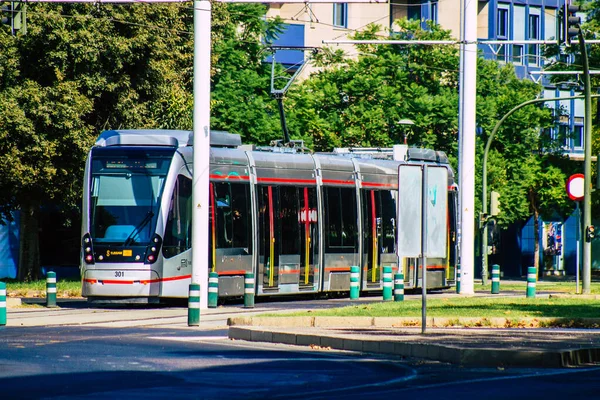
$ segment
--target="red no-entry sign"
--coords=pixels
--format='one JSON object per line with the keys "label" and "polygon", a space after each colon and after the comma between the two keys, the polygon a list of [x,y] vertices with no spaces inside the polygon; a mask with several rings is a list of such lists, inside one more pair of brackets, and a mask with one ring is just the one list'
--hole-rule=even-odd
{"label": "red no-entry sign", "polygon": [[579,201],[583,200],[584,196],[584,175],[579,173],[573,175],[568,178],[566,185],[566,190],[568,195],[570,199],[575,201]]}

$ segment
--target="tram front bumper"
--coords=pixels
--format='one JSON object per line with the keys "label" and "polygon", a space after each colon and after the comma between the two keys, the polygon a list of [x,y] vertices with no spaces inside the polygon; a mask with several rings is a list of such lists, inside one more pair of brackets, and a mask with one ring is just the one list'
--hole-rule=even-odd
{"label": "tram front bumper", "polygon": [[150,270],[112,269],[88,269],[83,277],[82,290],[83,297],[109,297],[113,298],[126,297],[155,297],[159,296],[160,290],[160,280],[158,274],[154,271]]}

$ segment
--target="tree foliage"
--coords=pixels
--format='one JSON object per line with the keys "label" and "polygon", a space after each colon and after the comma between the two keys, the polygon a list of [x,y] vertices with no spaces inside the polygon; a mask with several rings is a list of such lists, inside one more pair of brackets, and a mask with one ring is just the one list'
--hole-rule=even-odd
{"label": "tree foliage", "polygon": [[[78,203],[85,157],[97,134],[104,129],[147,128],[191,129],[193,102],[193,13],[188,4],[129,4],[125,5],[29,3],[27,35],[11,35],[6,25],[0,28],[0,210],[6,218],[14,210],[24,210],[22,234],[28,238],[37,235],[37,212],[42,204],[60,203],[69,208]],[[446,151],[456,167],[458,148],[458,48],[438,45],[360,45],[357,57],[345,57],[340,50],[325,49],[314,58],[319,71],[303,82],[293,86],[285,103],[292,138],[302,139],[316,151],[349,146],[385,147],[408,140],[409,144]],[[212,72],[211,127],[241,134],[245,142],[262,144],[281,137],[276,101],[270,97],[270,66],[264,64],[265,48],[279,32],[280,20],[265,21],[265,5],[213,3],[211,68]],[[489,187],[502,193],[502,225],[518,221],[533,213],[560,210],[565,208],[564,175],[574,167],[551,150],[558,148],[540,132],[554,122],[545,107],[529,106],[512,115],[499,130],[489,156]],[[480,59],[478,65],[477,121],[480,133],[477,144],[478,160],[476,167],[477,188],[481,179],[481,158],[486,139],[497,121],[514,106],[539,95],[540,86],[516,77],[511,67]],[[436,25],[422,30],[419,22],[402,20],[396,23],[395,39],[450,39],[450,34]],[[27,239],[22,262],[23,278],[36,278],[39,264],[35,240]],[[355,35],[355,39],[373,39],[382,29],[374,25]],[[405,117],[415,121],[412,128],[397,123]]]}
{"label": "tree foliage", "polygon": [[[64,4],[28,3],[26,35],[11,35],[8,26],[0,26],[0,210],[6,219],[13,210],[22,210],[21,238],[23,244],[19,272],[21,279],[36,279],[39,274],[39,257],[36,239],[39,222],[37,216],[41,205],[52,203],[72,208],[79,203],[85,156],[98,134],[107,129],[156,128],[191,128],[193,61],[193,12],[188,4]],[[261,65],[261,36],[268,37],[277,28],[277,22],[267,23],[262,18],[265,8],[261,5],[229,5],[217,3],[213,6],[213,33],[212,71],[214,92],[213,127],[236,130],[258,140],[262,133],[272,134],[274,122],[258,114],[268,108],[268,88]],[[244,92],[235,102],[234,91]]]}
{"label": "tree foliage", "polygon": [[[293,133],[319,150],[350,146],[385,147],[402,143],[407,132],[409,144],[446,151],[456,168],[458,148],[458,75],[459,55],[457,47],[437,45],[377,45],[357,45],[359,53],[356,58],[342,57],[339,51],[326,50],[317,60],[320,70],[294,90],[291,123]],[[488,160],[488,192],[495,190],[501,193],[502,211],[499,222],[504,225],[525,219],[536,209],[554,211],[563,209],[566,201],[563,170],[554,166],[559,158],[553,153],[557,146],[542,130],[554,124],[550,110],[542,106],[528,106],[515,113],[505,121],[493,141]],[[539,96],[542,87],[528,80],[518,79],[512,66],[485,60],[480,58],[478,62],[477,103],[477,123],[478,129],[477,148],[476,187],[481,187],[481,162],[486,141],[497,122],[515,106]],[[434,25],[423,31],[418,21],[396,21],[398,29],[392,36],[399,39],[451,40],[450,33]],[[372,26],[356,35],[354,39],[375,39],[382,27]],[[396,122],[405,117],[416,123],[410,131]],[[478,196],[478,209],[481,204]]]}
{"label": "tree foliage", "polygon": [[[456,49],[445,46],[360,45],[358,58],[341,58],[339,52],[330,51],[318,59],[321,70],[300,85],[291,93],[290,120],[291,130],[317,150],[328,150],[334,147],[360,146],[371,147],[385,147],[404,141],[404,133],[408,134],[410,143],[433,147],[455,153],[457,125],[457,72],[458,61]],[[448,33],[435,26],[429,31],[418,29],[418,23],[403,21],[398,39],[409,37],[431,39],[441,37],[447,37]],[[354,39],[374,39],[381,28],[373,24],[363,32],[357,34]],[[409,130],[396,122],[407,117],[415,122],[415,129]]]}

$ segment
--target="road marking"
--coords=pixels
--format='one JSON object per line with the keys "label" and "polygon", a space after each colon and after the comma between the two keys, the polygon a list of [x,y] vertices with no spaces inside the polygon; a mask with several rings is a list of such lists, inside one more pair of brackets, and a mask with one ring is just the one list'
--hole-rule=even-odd
{"label": "road marking", "polygon": [[573,370],[557,370],[546,372],[541,371],[520,375],[510,375],[491,377],[478,378],[474,379],[454,381],[420,385],[403,388],[394,389],[387,392],[378,392],[378,396],[381,396],[387,393],[395,393],[405,391],[424,389],[440,388],[448,386],[468,385],[471,384],[498,381],[520,379],[537,378],[542,377],[555,376],[596,371],[600,369],[596,367],[592,367],[590,368],[585,368]]}
{"label": "road marking", "polygon": [[148,339],[163,340],[177,341],[184,342],[209,341],[214,341],[230,339],[226,336],[180,336],[172,337],[166,336],[168,337],[148,337]]}

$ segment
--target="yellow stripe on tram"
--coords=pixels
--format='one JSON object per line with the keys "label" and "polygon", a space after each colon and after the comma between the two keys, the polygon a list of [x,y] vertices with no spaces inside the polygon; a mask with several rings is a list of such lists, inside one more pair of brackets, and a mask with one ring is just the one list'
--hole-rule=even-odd
{"label": "yellow stripe on tram", "polygon": [[271,264],[269,272],[269,286],[274,286],[274,271],[275,267],[274,258],[275,238],[273,237],[271,238],[270,253],[270,258]]}
{"label": "yellow stripe on tram", "polygon": [[309,279],[310,265],[309,261],[310,249],[310,243],[311,239],[308,233],[306,238],[305,261],[305,278],[304,283],[307,284],[309,283]]}

